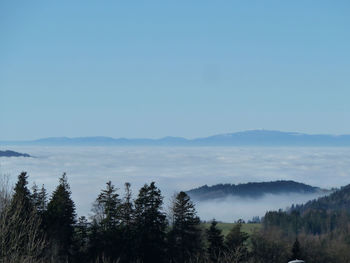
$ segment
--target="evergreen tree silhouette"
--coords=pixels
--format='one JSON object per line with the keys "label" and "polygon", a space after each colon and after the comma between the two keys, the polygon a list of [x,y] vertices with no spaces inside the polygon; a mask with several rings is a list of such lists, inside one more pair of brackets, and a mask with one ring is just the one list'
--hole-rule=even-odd
{"label": "evergreen tree silhouette", "polygon": [[69,185],[67,179],[65,172],[59,180],[59,184],[53,193],[48,205],[46,213],[46,225],[48,233],[50,238],[51,244],[51,253],[53,258],[58,262],[65,262],[70,260],[71,256],[71,251],[73,240],[74,230],[74,226],[76,222],[75,204],[71,198],[71,193]]}
{"label": "evergreen tree silhouette", "polygon": [[156,187],[154,181],[149,185],[145,184],[139,191],[138,197],[135,201],[135,230],[137,235],[135,239],[135,254],[139,260],[145,263],[158,262],[164,262],[165,254],[165,231],[167,226],[166,215],[162,212],[163,198],[160,190]]}
{"label": "evergreen tree silhouette", "polygon": [[96,201],[97,206],[99,206],[101,211],[102,211],[100,224],[104,229],[106,231],[111,230],[116,228],[120,221],[120,206],[121,202],[117,193],[117,190],[110,180],[106,184],[106,189],[102,190]]}
{"label": "evergreen tree silhouette", "polygon": [[137,234],[133,227],[134,222],[135,218],[134,213],[134,205],[132,199],[132,193],[130,187],[131,187],[130,183],[125,183],[125,193],[121,203],[120,211],[121,215],[121,233],[122,237],[121,248],[121,253],[120,262],[130,262],[133,258],[135,243],[135,239],[137,238]]}
{"label": "evergreen tree silhouette", "polygon": [[207,250],[209,257],[212,262],[217,262],[220,255],[220,254],[224,252],[224,247],[225,249],[224,242],[224,237],[221,230],[217,228],[217,223],[214,218],[211,223],[210,227],[206,231],[207,238],[208,242],[208,246]]}
{"label": "evergreen tree silhouette", "polygon": [[28,182],[28,177],[26,172],[22,172],[18,177],[18,180],[15,186],[13,195],[10,203],[3,207],[0,213],[0,262],[36,262],[41,256],[43,259],[43,253],[46,243],[45,237],[41,225],[41,219],[34,207],[31,193],[27,186]]}
{"label": "evergreen tree silhouette", "polygon": [[18,177],[18,180],[15,186],[14,190],[14,194],[12,198],[11,205],[11,210],[17,210],[19,205],[21,209],[21,211],[16,211],[21,213],[20,216],[24,218],[28,216],[31,212],[33,209],[32,195],[31,195],[30,191],[27,186],[28,182],[28,180],[27,182],[28,176],[26,172],[22,172]]}
{"label": "evergreen tree silhouette", "polygon": [[245,261],[248,256],[248,250],[246,244],[247,239],[248,240],[249,236],[248,234],[242,231],[242,222],[243,221],[239,220],[238,221],[235,225],[230,231],[227,235],[225,239],[225,245],[228,250],[229,253],[236,253],[238,250],[240,255],[240,261]]}
{"label": "evergreen tree silhouette", "polygon": [[194,205],[190,199],[190,197],[184,192],[180,192],[176,197],[174,201],[172,209],[173,217],[173,226],[171,231],[169,234],[169,239],[171,247],[171,253],[175,259],[176,262],[188,262],[194,258],[199,256],[203,246],[202,242],[202,238],[200,224],[200,220],[196,212]]}
{"label": "evergreen tree silhouette", "polygon": [[95,245],[97,245],[100,251],[97,257],[101,257],[102,256],[110,260],[116,260],[120,257],[120,253],[122,241],[121,239],[120,218],[121,218],[120,211],[121,201],[117,192],[117,188],[113,185],[111,181],[106,182],[106,188],[101,191],[95,202],[94,207],[94,227],[97,232],[92,232],[96,235],[93,238]]}

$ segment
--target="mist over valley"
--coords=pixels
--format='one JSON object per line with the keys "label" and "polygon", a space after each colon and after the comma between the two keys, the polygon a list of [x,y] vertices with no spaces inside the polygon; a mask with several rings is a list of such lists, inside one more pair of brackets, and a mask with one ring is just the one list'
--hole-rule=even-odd
{"label": "mist over valley", "polygon": [[[165,197],[165,210],[174,192],[186,191],[206,184],[210,186],[218,184],[241,184],[251,182],[264,182],[282,180],[290,180],[328,189],[345,185],[349,183],[350,157],[350,148],[342,148],[270,147],[65,147],[23,146],[12,146],[11,150],[28,153],[37,158],[29,158],[21,157],[0,159],[0,172],[11,176],[12,182],[15,182],[17,175],[23,171],[28,171],[30,183],[44,184],[50,193],[57,184],[58,178],[65,171],[71,186],[72,194],[79,215],[88,215],[91,209],[91,205],[106,182],[110,180],[120,189],[118,194],[122,195],[124,182],[130,182],[135,198],[139,189],[145,183],[155,181]],[[199,216],[204,220],[216,219],[229,222],[242,218],[246,220],[250,219],[254,216],[263,216],[267,210],[285,208],[295,203],[304,203],[325,193],[282,193],[280,194],[267,194],[257,200],[253,198],[229,197],[219,200],[195,201]]]}

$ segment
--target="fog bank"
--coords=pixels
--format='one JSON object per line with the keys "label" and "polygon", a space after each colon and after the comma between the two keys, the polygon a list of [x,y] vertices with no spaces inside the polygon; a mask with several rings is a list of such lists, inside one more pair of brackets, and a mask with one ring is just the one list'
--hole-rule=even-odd
{"label": "fog bank", "polygon": [[196,202],[196,208],[202,219],[208,221],[214,218],[226,222],[233,222],[239,219],[242,219],[246,221],[251,220],[255,216],[262,217],[268,211],[289,208],[293,204],[301,204],[313,199],[323,196],[322,194],[283,194],[277,195],[269,194],[257,199],[251,198],[229,197],[222,199],[207,201]]}
{"label": "fog bank", "polygon": [[[21,171],[27,171],[30,177],[30,183],[34,181],[39,185],[44,184],[50,193],[58,183],[58,178],[63,172],[67,173],[73,197],[80,215],[89,213],[93,201],[109,179],[122,191],[124,182],[131,182],[135,195],[142,184],[154,181],[167,198],[177,191],[186,190],[206,184],[211,185],[219,183],[239,183],[281,180],[293,180],[324,188],[337,187],[348,184],[350,180],[349,174],[350,168],[350,148],[271,148],[231,147],[8,147],[9,149],[30,154],[36,158],[0,158],[0,172],[10,174],[13,182]],[[268,196],[258,201],[250,202],[246,200],[228,200],[219,204],[211,202],[197,205],[200,216],[204,219],[210,219],[214,217],[219,220],[224,220],[237,217],[236,211],[240,211],[240,217],[245,218],[262,213],[269,209],[285,208],[293,203],[306,200],[297,197],[275,198]],[[224,209],[225,213],[219,213]]]}

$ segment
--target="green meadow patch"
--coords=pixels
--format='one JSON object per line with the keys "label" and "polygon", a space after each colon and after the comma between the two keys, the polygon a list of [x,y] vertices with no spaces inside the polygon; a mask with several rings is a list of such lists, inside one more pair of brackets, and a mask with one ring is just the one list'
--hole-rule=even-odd
{"label": "green meadow patch", "polygon": [[[257,223],[245,223],[243,224],[242,225],[242,231],[248,234],[250,234],[257,230],[261,229],[261,224]],[[237,223],[228,223],[218,222],[217,225],[217,227],[221,230],[223,235],[226,236],[229,232],[236,224]],[[210,227],[211,223],[209,222],[206,222],[202,224],[205,229],[208,229]]]}

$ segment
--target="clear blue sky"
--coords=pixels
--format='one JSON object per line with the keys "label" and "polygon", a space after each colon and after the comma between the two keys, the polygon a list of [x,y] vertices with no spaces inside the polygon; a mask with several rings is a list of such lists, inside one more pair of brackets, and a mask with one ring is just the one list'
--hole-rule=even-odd
{"label": "clear blue sky", "polygon": [[83,136],[142,137],[183,136],[189,138],[259,128],[316,133],[350,134],[350,1],[188,1],[61,1],[0,1],[0,140],[31,139],[54,136]]}

